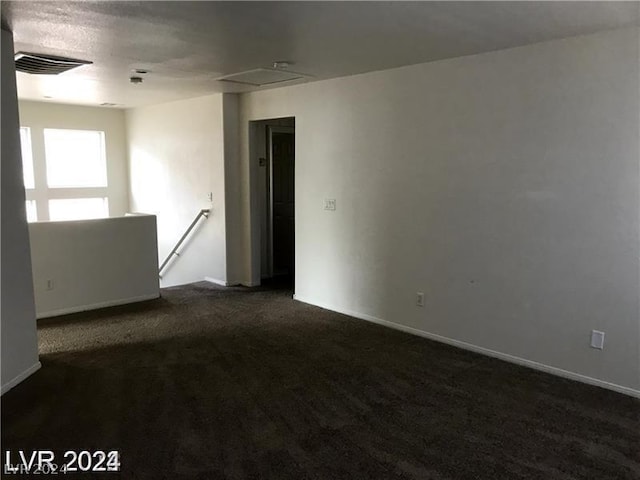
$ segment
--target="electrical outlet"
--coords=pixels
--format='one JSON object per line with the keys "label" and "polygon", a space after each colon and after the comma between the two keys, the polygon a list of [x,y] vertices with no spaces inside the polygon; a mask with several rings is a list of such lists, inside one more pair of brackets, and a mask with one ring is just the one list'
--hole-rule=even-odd
{"label": "electrical outlet", "polygon": [[213,202],[213,193],[211,192],[210,193],[209,192],[207,196],[209,201],[209,202]]}
{"label": "electrical outlet", "polygon": [[416,305],[420,307],[424,307],[424,293],[420,292],[417,292],[416,295]]}
{"label": "electrical outlet", "polygon": [[49,291],[53,290],[54,288],[54,282],[52,279],[48,279],[46,282],[46,290]]}
{"label": "electrical outlet", "polygon": [[335,211],[336,209],[336,199],[325,199],[324,202],[324,210],[331,211]]}
{"label": "electrical outlet", "polygon": [[604,341],[605,333],[601,331],[593,330],[592,329],[591,336],[591,345],[589,345],[593,348],[602,350],[604,346]]}

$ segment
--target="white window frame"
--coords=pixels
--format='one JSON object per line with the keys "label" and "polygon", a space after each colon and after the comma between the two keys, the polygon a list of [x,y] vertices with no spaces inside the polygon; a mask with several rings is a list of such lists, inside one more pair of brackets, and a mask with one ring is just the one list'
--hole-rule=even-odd
{"label": "white window frame", "polygon": [[[20,127],[29,128],[31,136],[31,148],[33,160],[35,189],[25,189],[26,201],[36,201],[37,221],[50,221],[49,208],[49,200],[61,199],[106,198],[108,212],[110,216],[112,207],[112,200],[109,194],[109,187],[110,179],[107,152],[107,145],[108,139],[107,134],[104,130],[75,128],[61,128],[55,125],[33,126],[26,124]],[[102,154],[105,158],[107,182],[107,186],[93,187],[49,187],[47,180],[47,171],[44,129],[63,130],[83,130],[96,131],[102,133]]]}

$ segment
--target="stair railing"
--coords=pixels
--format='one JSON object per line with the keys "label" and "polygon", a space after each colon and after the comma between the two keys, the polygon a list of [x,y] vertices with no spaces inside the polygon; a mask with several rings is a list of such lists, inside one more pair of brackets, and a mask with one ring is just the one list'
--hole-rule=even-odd
{"label": "stair railing", "polygon": [[203,209],[199,211],[199,212],[181,237],[171,251],[159,268],[159,277],[162,278],[162,272],[173,256],[181,256],[178,252],[179,248],[202,217],[208,218],[211,209]]}

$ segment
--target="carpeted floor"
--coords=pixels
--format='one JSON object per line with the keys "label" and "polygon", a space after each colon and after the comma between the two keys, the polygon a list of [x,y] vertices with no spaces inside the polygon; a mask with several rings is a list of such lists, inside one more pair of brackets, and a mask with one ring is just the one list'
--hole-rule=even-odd
{"label": "carpeted floor", "polygon": [[293,301],[284,288],[223,288],[201,283],[164,290],[161,300],[40,321],[39,328],[42,370],[2,397],[2,451],[49,449],[61,456],[64,450],[120,450],[122,474],[76,473],[76,478],[175,479],[541,479],[640,480],[640,402],[632,398],[495,360]]}

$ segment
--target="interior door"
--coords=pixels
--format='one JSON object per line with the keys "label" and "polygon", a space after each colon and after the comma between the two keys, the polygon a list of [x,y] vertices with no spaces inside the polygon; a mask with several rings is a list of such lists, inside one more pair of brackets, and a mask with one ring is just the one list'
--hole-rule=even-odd
{"label": "interior door", "polygon": [[295,194],[294,190],[295,166],[295,136],[292,127],[272,127],[270,131],[271,159],[272,226],[273,275],[294,275],[295,263],[295,243],[294,202]]}

